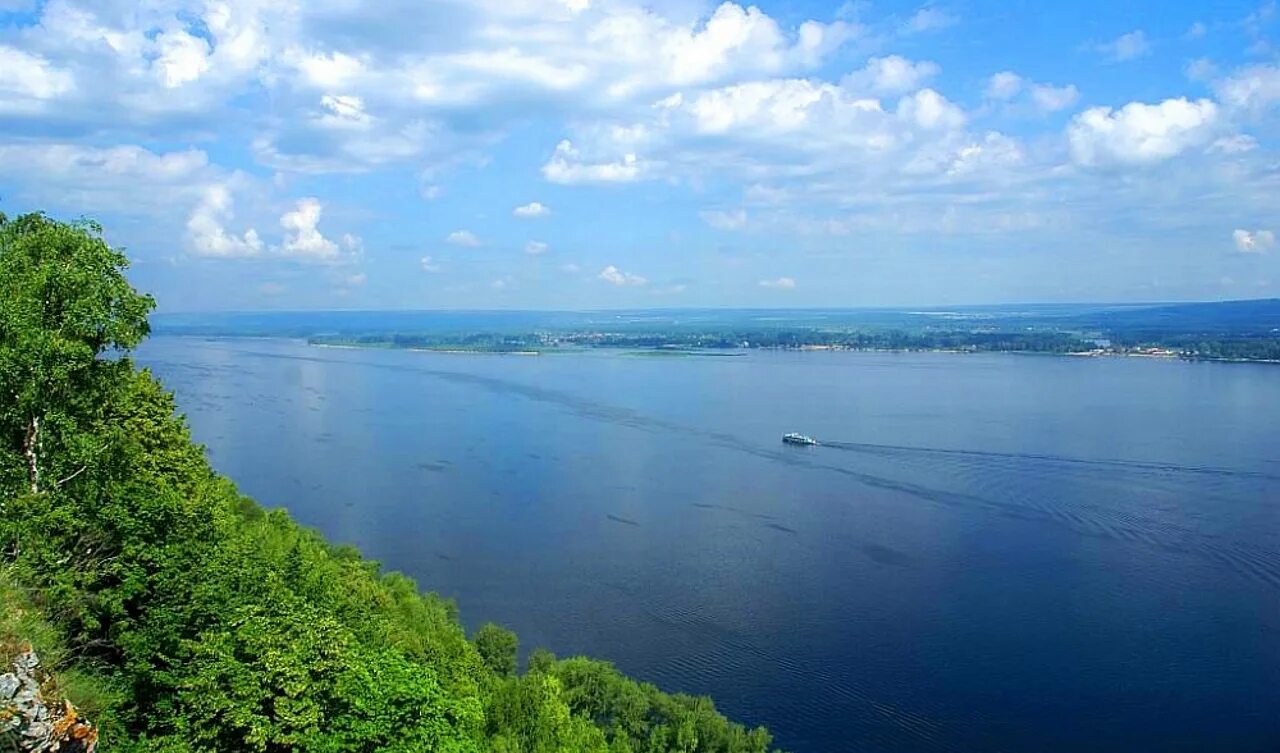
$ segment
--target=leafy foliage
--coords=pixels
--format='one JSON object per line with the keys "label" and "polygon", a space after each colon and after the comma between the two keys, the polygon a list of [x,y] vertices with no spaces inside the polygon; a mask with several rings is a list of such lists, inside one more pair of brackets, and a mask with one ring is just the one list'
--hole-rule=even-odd
{"label": "leafy foliage", "polygon": [[536,652],[525,675],[516,674],[517,639],[507,630],[487,624],[468,642],[452,602],[419,591],[412,581],[300,527],[281,511],[265,511],[212,471],[167,393],[149,373],[135,368],[126,353],[146,335],[151,299],[132,291],[124,277],[125,257],[107,245],[93,223],[61,223],[37,214],[0,221],[0,483],[0,565],[10,590],[0,589],[0,614],[8,614],[20,584],[60,646],[68,676],[92,677],[111,691],[88,695],[103,718],[103,749],[175,753],[202,751],[358,751],[472,753],[763,752],[770,737],[728,721],[705,699],[668,695],[626,679],[606,664]]}

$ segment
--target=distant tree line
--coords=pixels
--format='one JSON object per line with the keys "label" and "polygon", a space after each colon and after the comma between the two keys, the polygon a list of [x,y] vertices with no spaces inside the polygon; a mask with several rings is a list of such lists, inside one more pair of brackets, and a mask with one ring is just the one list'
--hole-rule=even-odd
{"label": "distant tree line", "polygon": [[913,332],[896,330],[878,331],[829,331],[806,329],[740,331],[625,333],[591,332],[537,333],[521,335],[475,334],[460,335],[378,334],[359,336],[317,336],[309,340],[315,344],[428,349],[452,349],[491,352],[509,352],[551,349],[565,347],[586,348],[645,349],[673,348],[713,350],[747,348],[777,349],[832,348],[856,350],[897,350],[908,351],[951,350],[981,352],[1027,352],[1060,353],[1084,352],[1096,347],[1093,343],[1073,334],[1045,330],[1018,332],[1001,331],[947,330]]}
{"label": "distant tree line", "polygon": [[1160,347],[1175,351],[1184,358],[1212,360],[1267,361],[1280,361],[1280,337],[1264,335],[1252,336],[1209,336],[1198,334],[1182,334],[1177,335],[1143,336],[1121,336],[1116,339],[1118,345],[1125,348]]}

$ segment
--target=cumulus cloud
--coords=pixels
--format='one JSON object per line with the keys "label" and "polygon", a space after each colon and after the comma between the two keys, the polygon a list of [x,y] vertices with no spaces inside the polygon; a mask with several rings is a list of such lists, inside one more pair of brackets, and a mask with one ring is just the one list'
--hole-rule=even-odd
{"label": "cumulus cloud", "polygon": [[264,246],[256,231],[252,227],[239,236],[227,231],[223,224],[233,219],[231,190],[224,184],[216,184],[208,187],[187,221],[188,240],[192,250],[196,255],[221,258],[255,256],[263,251]]}
{"label": "cumulus cloud", "polygon": [[323,204],[316,198],[303,198],[296,202],[295,209],[281,216],[280,225],[286,232],[280,248],[282,253],[287,256],[316,261],[337,261],[341,254],[338,244],[327,238],[317,228],[323,212]]}
{"label": "cumulus cloud", "polygon": [[257,135],[255,151],[263,162],[293,170],[354,172],[409,157],[439,158],[487,141],[532,114],[569,109],[592,111],[602,103],[624,107],[661,90],[796,73],[816,67],[863,30],[856,23],[810,20],[787,25],[754,6],[725,1],[702,15],[630,0],[602,3],[479,2],[465,5],[382,3],[354,0],[337,4],[269,3],[259,0],[147,3],[144,9],[102,0],[63,0],[36,5],[31,16],[10,21],[22,49],[0,42],[0,113],[44,113],[49,125],[89,134],[108,121],[113,130],[147,138],[166,124],[184,135],[235,114],[245,93],[265,90],[272,103],[272,116]]}
{"label": "cumulus cloud", "polygon": [[537,201],[534,201],[527,204],[516,207],[513,211],[513,216],[521,218],[536,218],[548,216],[551,212],[550,208]]}
{"label": "cumulus cloud", "polygon": [[1215,83],[1214,88],[1222,102],[1226,105],[1238,109],[1258,112],[1280,103],[1280,66],[1263,64],[1245,67]]}
{"label": "cumulus cloud", "polygon": [[[418,175],[423,198],[436,198],[506,139],[521,147],[548,125],[561,129],[537,147],[542,179],[561,184],[604,184],[621,196],[639,181],[710,208],[701,221],[725,230],[859,234],[871,230],[921,234],[960,227],[1043,229],[1046,215],[1096,206],[1097,186],[1119,174],[1127,180],[1114,203],[1172,213],[1206,195],[1251,212],[1269,200],[1273,106],[1280,102],[1280,71],[1272,60],[1231,70],[1199,70],[1213,97],[1087,109],[1062,128],[1015,120],[1028,114],[1071,112],[1088,89],[1002,71],[987,80],[941,75],[937,64],[893,54],[902,34],[936,29],[957,19],[933,6],[863,24],[847,12],[813,22],[791,12],[771,14],[743,0],[702,4],[685,2],[480,0],[468,3],[268,3],[261,0],[129,4],[119,0],[36,2],[0,34],[0,114],[10,141],[0,141],[0,175],[8,200],[93,213],[109,211],[164,221],[133,224],[166,238],[182,238],[191,255],[333,261],[358,255],[359,238],[343,236],[317,198],[294,204],[285,187],[300,184],[318,198],[335,185],[329,177],[301,178],[294,173],[394,171]],[[200,143],[240,138],[217,153],[258,160],[243,173],[213,165],[197,149],[167,154],[105,143]],[[1108,57],[1133,59],[1151,46],[1137,31],[1107,44]],[[548,207],[536,202],[481,208],[488,216],[545,217]],[[270,100],[268,116],[245,121],[242,110]],[[475,247],[475,234],[458,230],[448,242]],[[511,247],[537,254],[541,240]],[[48,145],[53,137],[89,146]],[[275,169],[278,183],[254,176]],[[482,288],[492,274],[468,282]]]}
{"label": "cumulus cloud", "polygon": [[1190,149],[1210,145],[1221,128],[1219,106],[1207,99],[1192,101],[1183,98],[1166,100],[1155,105],[1133,102],[1117,110],[1106,107],[1091,108],[1075,117],[1067,131],[1072,155],[1076,162],[1083,165],[1153,163],[1169,159]]}
{"label": "cumulus cloud", "polygon": [[542,168],[543,175],[551,182],[564,184],[585,183],[619,183],[635,181],[641,174],[641,166],[635,153],[628,152],[615,159],[603,161],[592,161],[584,158],[579,150],[568,140],[562,140],[557,146],[551,158]]}
{"label": "cumulus cloud", "polygon": [[1259,254],[1265,252],[1275,245],[1276,238],[1274,232],[1269,230],[1261,230],[1250,231],[1242,229],[1237,229],[1233,231],[1232,237],[1236,248],[1239,252]]}
{"label": "cumulus cloud", "polygon": [[75,86],[75,80],[71,72],[57,67],[44,58],[7,45],[0,45],[0,113],[18,111],[31,107],[30,100],[41,101],[54,99],[71,91]]}
{"label": "cumulus cloud", "polygon": [[104,148],[67,143],[20,143],[0,144],[0,176],[19,187],[16,193],[9,193],[5,199],[20,198],[33,204],[77,212],[117,212],[131,216],[166,216],[172,213],[184,218],[190,208],[203,199],[207,185],[234,181],[236,176],[211,165],[204,151],[191,149],[160,153],[135,145],[122,145]]}
{"label": "cumulus cloud", "polygon": [[158,54],[153,63],[165,88],[176,88],[198,79],[209,70],[211,63],[209,57],[211,49],[206,39],[189,34],[183,29],[170,29],[157,35],[155,39]]}
{"label": "cumulus cloud", "polygon": [[420,268],[425,272],[432,273],[438,272],[441,268],[431,255],[427,255],[420,258],[419,263]]}
{"label": "cumulus cloud", "polygon": [[479,238],[469,230],[458,230],[450,233],[445,237],[445,242],[455,246],[466,247],[477,247],[481,245]]}
{"label": "cumulus cloud", "polygon": [[546,242],[532,240],[527,242],[524,248],[525,253],[531,255],[540,255],[546,253],[550,247]]}
{"label": "cumulus cloud", "polygon": [[992,75],[988,80],[983,95],[989,100],[1001,102],[1028,102],[1037,110],[1043,113],[1051,113],[1065,109],[1075,104],[1079,97],[1079,92],[1074,85],[1058,86],[1031,81],[1011,71],[1003,71]]}
{"label": "cumulus cloud", "polygon": [[1016,96],[1023,88],[1023,78],[1012,71],[1003,71],[992,75],[988,81],[985,91],[986,98],[1001,100],[1009,100]]}
{"label": "cumulus cloud", "polygon": [[1095,50],[1113,62],[1121,62],[1133,60],[1144,56],[1150,53],[1151,46],[1143,30],[1139,29],[1122,35],[1111,41],[1095,45]]}
{"label": "cumulus cloud", "polygon": [[938,74],[940,70],[938,65],[929,61],[912,61],[896,54],[882,57],[871,57],[863,68],[847,75],[841,83],[847,90],[881,94],[900,94],[916,90],[922,87],[924,83]]}
{"label": "cumulus cloud", "polygon": [[623,272],[613,265],[608,265],[597,275],[599,279],[616,286],[644,286],[648,282],[646,278],[636,275]]}
{"label": "cumulus cloud", "polygon": [[904,33],[920,33],[938,30],[952,26],[958,22],[957,17],[943,10],[933,6],[926,6],[915,12],[904,25],[903,29]]}
{"label": "cumulus cloud", "polygon": [[898,112],[900,116],[913,121],[919,127],[926,130],[945,129],[955,129],[964,125],[967,120],[963,110],[932,89],[923,89],[913,95],[903,98],[899,103]]}
{"label": "cumulus cloud", "polygon": [[1031,98],[1036,107],[1044,112],[1055,112],[1069,108],[1076,103],[1079,98],[1079,93],[1075,85],[1057,86],[1045,84],[1036,84],[1031,87]]}
{"label": "cumulus cloud", "polygon": [[776,289],[789,290],[796,288],[796,282],[794,278],[782,276],[775,279],[770,279],[762,280],[758,283],[760,287]]}

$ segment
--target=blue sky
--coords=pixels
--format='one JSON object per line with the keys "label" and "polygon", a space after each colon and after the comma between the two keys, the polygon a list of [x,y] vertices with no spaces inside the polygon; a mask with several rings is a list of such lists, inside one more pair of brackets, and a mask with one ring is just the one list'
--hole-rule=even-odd
{"label": "blue sky", "polygon": [[1042,301],[1143,301],[1280,296],[1280,21],[1275,2],[762,2],[757,5],[670,0],[301,1],[297,0],[0,0],[0,211],[95,216],[135,262],[132,277],[168,310],[352,308],[581,308],[719,306],[877,306]]}

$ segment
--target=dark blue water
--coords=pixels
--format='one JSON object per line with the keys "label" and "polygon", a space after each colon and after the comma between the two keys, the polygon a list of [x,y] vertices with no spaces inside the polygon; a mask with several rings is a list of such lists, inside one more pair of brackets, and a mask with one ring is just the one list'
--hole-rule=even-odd
{"label": "dark blue water", "polygon": [[[1280,367],[1051,357],[752,352],[738,357],[643,357],[614,353],[525,357],[324,349],[289,341],[155,338],[140,355],[173,390],[214,463],[247,493],[458,600],[469,627],[491,619],[515,628],[525,646],[598,656],[666,689],[711,694],[731,717],[772,728],[780,744],[798,753],[854,751],[1276,751],[1280,741]],[[813,449],[779,444],[784,431],[803,431],[825,441]]]}

